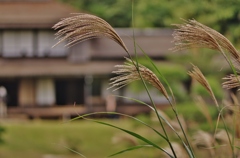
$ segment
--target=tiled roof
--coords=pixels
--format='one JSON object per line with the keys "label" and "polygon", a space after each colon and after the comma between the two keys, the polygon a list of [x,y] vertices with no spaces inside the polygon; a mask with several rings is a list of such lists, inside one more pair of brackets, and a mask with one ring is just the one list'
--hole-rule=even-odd
{"label": "tiled roof", "polygon": [[0,0],[0,28],[50,28],[57,22],[62,18],[65,17],[70,16],[70,13],[75,13],[78,11],[75,9],[65,4],[58,2],[54,0],[41,0],[43,1],[38,0],[38,1],[31,0],[25,1],[27,0]]}

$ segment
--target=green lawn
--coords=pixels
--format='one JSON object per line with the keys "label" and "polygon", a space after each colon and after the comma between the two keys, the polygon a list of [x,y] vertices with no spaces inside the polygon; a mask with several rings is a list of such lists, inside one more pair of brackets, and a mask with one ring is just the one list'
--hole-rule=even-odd
{"label": "green lawn", "polygon": [[[137,140],[120,130],[110,127],[85,120],[78,120],[71,122],[64,123],[60,120],[50,121],[36,120],[32,121],[28,121],[5,121],[0,122],[0,126],[5,127],[5,132],[3,135],[4,144],[0,144],[0,158],[82,158],[81,156],[69,150],[70,149],[74,150],[84,155],[88,158],[103,158],[117,152],[136,145],[144,144],[144,142]],[[187,122],[189,138],[191,139],[192,134],[200,129],[208,131],[211,129],[206,119],[197,108],[190,103],[179,105],[178,108],[179,113],[182,114]],[[149,139],[161,147],[165,147],[167,145],[165,141],[154,133],[153,131],[138,122],[125,118],[115,120],[101,120],[117,126],[137,133]],[[157,158],[162,157],[162,152],[156,149],[150,148],[142,148],[137,150],[125,153],[115,156],[117,158]],[[138,118],[149,124],[162,133],[158,122],[154,121],[154,117],[151,117],[143,115],[139,115]],[[179,141],[170,129],[171,128],[167,128],[167,132],[171,138],[171,141]],[[201,155],[200,157],[206,157],[208,150],[202,151],[195,150],[196,155]],[[215,122],[217,115],[213,107],[209,108],[210,112],[215,124]],[[171,110],[167,109],[163,111],[169,116],[174,118]]]}
{"label": "green lawn", "polygon": [[[60,121],[20,121],[14,122],[8,121],[1,124],[5,129],[6,131],[3,135],[4,143],[0,145],[0,158],[50,158],[47,156],[52,155],[58,158],[80,158],[80,156],[65,148],[67,147],[77,151],[89,158],[98,158],[105,157],[111,154],[129,147],[133,145],[126,136],[124,132],[102,125],[92,122],[83,120],[79,121],[75,121],[70,123],[63,123]],[[127,121],[125,118],[120,120],[112,120],[110,123],[138,132],[153,139],[156,143],[161,143],[158,137],[154,136],[147,128],[143,128],[135,123],[133,125],[132,121]],[[115,156],[118,157],[134,157],[139,158],[153,157],[158,157],[162,153],[155,149],[149,148],[145,148]],[[113,138],[120,138],[118,143],[113,143]],[[139,143],[143,144],[142,142],[136,141]],[[121,139],[120,137],[126,137]]]}

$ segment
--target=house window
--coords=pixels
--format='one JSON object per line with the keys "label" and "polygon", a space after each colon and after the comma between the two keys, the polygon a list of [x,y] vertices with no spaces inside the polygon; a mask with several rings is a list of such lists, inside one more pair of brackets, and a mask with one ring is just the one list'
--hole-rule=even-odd
{"label": "house window", "polygon": [[54,80],[50,78],[44,78],[42,79],[38,79],[36,83],[36,97],[37,105],[44,106],[50,106],[55,104],[55,87]]}
{"label": "house window", "polygon": [[50,30],[2,30],[4,31],[0,31],[0,52],[3,57],[56,57],[65,57],[67,53],[67,48],[63,46],[66,44],[63,42],[52,48],[53,45],[59,41],[57,40],[56,40],[54,35],[54,31]]}
{"label": "house window", "polygon": [[66,48],[63,46],[65,45],[64,42],[59,44],[53,48],[52,47],[54,44],[58,42],[59,41],[55,39],[54,32],[49,30],[40,30],[38,33],[38,51],[37,56],[40,57],[48,56],[55,57],[61,57],[66,56]]}
{"label": "house window", "polygon": [[16,30],[7,30],[2,32],[2,40],[3,38],[2,45],[2,56],[5,57],[23,57],[21,56],[32,57],[33,55],[33,35],[31,31],[26,30],[14,31]]}

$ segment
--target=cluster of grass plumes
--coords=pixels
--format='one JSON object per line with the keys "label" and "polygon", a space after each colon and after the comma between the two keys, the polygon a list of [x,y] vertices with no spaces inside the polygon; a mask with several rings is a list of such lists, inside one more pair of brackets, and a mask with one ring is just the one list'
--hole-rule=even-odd
{"label": "cluster of grass plumes", "polygon": [[[118,76],[116,77],[114,77],[109,80],[113,82],[110,83],[111,88],[116,88],[113,90],[116,90],[125,86],[129,84],[134,81],[141,80],[139,73],[142,75],[143,80],[149,83],[156,88],[167,98],[169,98],[168,94],[165,88],[158,78],[151,70],[140,64],[136,65],[138,64],[132,60],[128,58],[126,58],[127,61],[125,65],[118,65],[114,66],[118,68],[118,70],[112,72]],[[135,66],[137,65],[138,67]]]}
{"label": "cluster of grass plumes", "polygon": [[[209,48],[221,52],[224,57],[231,67],[234,74],[228,76],[222,79],[228,80],[227,81],[223,83],[223,88],[230,89],[235,88],[240,86],[239,82],[239,78],[237,74],[237,70],[239,70],[240,60],[240,54],[238,51],[228,39],[218,32],[200,23],[195,20],[189,20],[184,22],[187,22],[183,24],[175,24],[176,28],[173,34],[175,47],[171,49],[174,51],[178,51],[193,48],[191,47]],[[228,54],[226,53],[229,53],[231,57],[230,58]]]}
{"label": "cluster of grass plumes", "polygon": [[109,38],[116,42],[127,52],[128,52],[127,48],[122,40],[112,27],[104,20],[96,16],[88,14],[80,13],[79,13],[74,16],[69,17],[62,20],[53,26],[53,30],[54,29],[59,31],[55,35],[59,38],[59,42],[54,45],[53,47],[60,43],[61,42],[66,41],[68,42],[66,46],[70,47],[80,42],[91,39],[96,38],[100,38],[104,37]]}
{"label": "cluster of grass plumes", "polygon": [[231,89],[235,88],[240,87],[240,81],[239,83],[240,79],[240,76],[236,76],[235,74],[231,74],[223,78],[223,79],[227,81],[223,82],[223,88],[227,89]]}
{"label": "cluster of grass plumes", "polygon": [[[214,148],[214,141],[217,135],[211,136],[203,132],[199,132],[193,137],[193,141],[189,140],[186,127],[182,117],[178,114],[173,94],[170,85],[164,77],[160,79],[149,69],[138,62],[137,54],[135,57],[136,61],[130,55],[123,41],[120,37],[108,23],[102,19],[93,15],[85,14],[78,14],[74,16],[64,19],[55,25],[53,28],[58,30],[56,35],[60,38],[57,44],[66,40],[68,42],[66,46],[72,46],[77,43],[86,40],[94,38],[106,37],[118,43],[128,54],[130,58],[126,58],[126,63],[122,65],[115,65],[119,69],[112,72],[117,76],[111,79],[110,80],[110,88],[117,90],[137,80],[141,80],[144,85],[149,97],[151,101],[150,105],[139,100],[134,100],[151,108],[157,117],[162,133],[146,123],[134,117],[125,114],[113,113],[133,119],[154,131],[159,137],[167,142],[168,146],[166,147],[162,147],[153,142],[146,137],[140,135],[134,131],[130,131],[121,128],[116,125],[109,124],[104,122],[86,118],[89,114],[75,118],[75,119],[82,118],[118,129],[144,142],[146,144],[131,147],[119,152],[115,153],[109,156],[114,156],[125,152],[135,150],[144,147],[152,147],[161,151],[170,158],[181,157],[179,149],[183,150],[186,155],[191,158],[195,157],[194,151],[192,147],[192,144],[203,146],[205,145],[208,148]],[[239,86],[239,79],[235,69],[240,61],[240,55],[231,42],[222,35],[216,31],[194,20],[190,20],[183,24],[175,25],[177,28],[173,34],[175,46],[172,50],[177,51],[188,49],[192,47],[204,47],[220,51],[230,65],[235,75],[231,75],[225,78],[227,82],[223,83],[223,87],[229,89],[234,88]],[[188,72],[190,76],[201,84],[205,88],[212,98],[219,112],[219,116],[223,123],[225,132],[227,135],[226,139],[231,149],[232,157],[235,157],[235,142],[232,138],[229,133],[228,127],[222,114],[223,108],[218,102],[209,84],[204,75],[198,67],[193,65],[193,70]],[[148,87],[145,83],[146,82],[154,87],[168,100],[177,121],[175,123],[177,126],[163,116],[158,110],[149,92]],[[166,125],[178,139],[182,147],[180,147],[170,140],[169,133],[166,129]],[[146,58],[161,75],[160,72],[151,59],[146,54]],[[215,150],[210,150],[210,156],[215,156]],[[217,120],[216,128],[214,134],[217,131],[219,120]],[[231,58],[230,59],[225,51],[231,54]],[[166,89],[161,81],[162,79],[167,87]],[[167,89],[172,94],[169,97]],[[133,38],[135,48],[136,46],[134,36]],[[213,140],[203,139],[206,137],[210,138]],[[209,118],[208,118],[209,122],[214,122]],[[206,113],[205,117],[210,117]],[[173,103],[171,100],[171,96],[174,101]]]}
{"label": "cluster of grass plumes", "polygon": [[219,107],[217,100],[215,97],[215,96],[211,87],[204,75],[203,75],[201,71],[197,66],[193,65],[193,70],[188,72],[188,73],[191,77],[199,82],[207,91],[213,99],[217,107]]}
{"label": "cluster of grass plumes", "polygon": [[200,23],[195,20],[189,20],[185,22],[187,23],[182,24],[178,24],[174,25],[179,28],[174,30],[176,31],[173,33],[175,46],[172,50],[177,51],[191,48],[192,47],[199,47],[203,48],[203,47],[212,49],[217,50],[224,54],[224,55],[228,61],[227,55],[226,57],[224,50],[228,51],[237,62],[240,62],[240,56],[237,50],[236,49],[228,39],[218,32]]}

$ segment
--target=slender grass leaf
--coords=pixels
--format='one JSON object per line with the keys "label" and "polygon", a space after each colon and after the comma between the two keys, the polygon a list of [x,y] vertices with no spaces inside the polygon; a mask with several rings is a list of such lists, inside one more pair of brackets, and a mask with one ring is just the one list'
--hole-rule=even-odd
{"label": "slender grass leaf", "polygon": [[123,96],[115,95],[117,97],[126,99],[131,100],[144,105],[148,106],[151,110],[155,111],[155,109],[153,107],[146,103],[140,100],[134,98],[128,97]]}
{"label": "slender grass leaf", "polygon": [[139,149],[145,147],[152,147],[152,145],[140,145],[132,147],[126,149],[113,154],[108,156],[108,157],[112,157],[126,152]]}
{"label": "slender grass leaf", "polygon": [[147,59],[152,65],[154,68],[158,73],[161,77],[164,82],[167,86],[170,92],[174,102],[175,104],[175,98],[173,92],[169,83],[162,73],[161,73],[155,64],[152,60],[142,48],[138,45],[137,44],[138,47],[142,52]]}
{"label": "slender grass leaf", "polygon": [[173,156],[164,149],[160,147],[151,141],[140,135],[134,132],[121,128],[111,124],[105,122],[92,119],[88,119],[84,117],[82,117],[83,119],[94,122],[104,125],[118,129],[133,136],[134,137],[150,145],[151,145],[156,148],[162,151],[168,155],[169,157],[174,158]]}
{"label": "slender grass leaf", "polygon": [[[94,112],[96,113],[91,113],[87,114],[74,118],[74,121],[76,119],[77,119],[93,115],[98,114],[114,114],[124,116],[135,120],[150,128],[151,129],[165,140],[168,141],[167,138],[157,131],[157,130],[150,126],[146,123],[140,120],[135,117],[125,114],[114,112]],[[69,121],[73,121],[73,118],[72,120]]]}
{"label": "slender grass leaf", "polygon": [[88,158],[87,157],[80,153],[75,150],[72,149],[66,146],[61,145],[57,144],[62,147],[63,147],[76,154],[84,158]]}
{"label": "slender grass leaf", "polygon": [[[171,105],[173,112],[174,112],[177,119],[179,121],[178,114],[176,106],[172,106],[176,104],[175,102],[175,98],[173,92],[169,83],[159,70],[152,60],[139,45],[138,46],[141,50],[142,52],[145,56],[155,69],[161,77],[163,81],[164,81],[168,88],[171,94],[173,100],[173,104],[169,99],[168,97],[167,99]],[[193,150],[192,150],[189,142],[187,138],[184,130],[183,129],[181,125],[181,122],[179,122],[180,128],[181,126],[182,131],[189,146],[189,148],[181,138],[179,135],[179,137],[182,142],[183,143],[186,150],[187,150],[190,157],[195,157],[193,153]],[[166,119],[163,120],[170,126],[172,130],[174,130],[177,135],[178,135],[174,128],[171,125]],[[163,119],[162,116],[161,118]]]}

